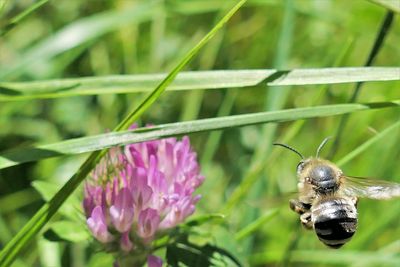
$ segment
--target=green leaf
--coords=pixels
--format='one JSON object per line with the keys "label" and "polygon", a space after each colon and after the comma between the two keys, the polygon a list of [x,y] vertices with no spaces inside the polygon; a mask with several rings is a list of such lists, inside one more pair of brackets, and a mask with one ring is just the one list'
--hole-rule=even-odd
{"label": "green leaf", "polygon": [[365,110],[387,108],[395,108],[400,106],[400,99],[388,102],[358,104],[344,104],[320,106],[292,109],[229,116],[166,124],[157,126],[150,128],[142,128],[120,132],[112,132],[104,134],[87,137],[72,139],[52,144],[38,146],[29,148],[10,151],[0,154],[0,169],[32,161],[53,157],[65,155],[70,155],[100,150],[114,146],[118,146],[168,137],[192,133],[223,129],[265,123],[291,121],[321,117],[338,115]]}
{"label": "green leaf", "polygon": [[211,266],[211,262],[208,256],[203,254],[200,250],[196,250],[189,247],[185,245],[178,244],[168,245],[166,253],[166,258],[168,265],[173,266],[182,266],[182,264],[186,264],[183,266],[205,266],[203,267]]}
{"label": "green leaf", "polygon": [[[183,72],[179,74],[171,85],[167,90],[186,90],[232,88],[253,86],[265,83],[269,86],[330,84],[375,81],[381,81],[400,80],[400,68],[396,67],[346,67],[342,68],[298,69],[281,71],[272,69],[258,70],[226,70],[204,71]],[[132,93],[149,91],[153,88],[165,78],[167,74],[144,74],[140,75],[129,75],[77,78],[41,81],[23,82],[0,82],[0,101],[12,101],[32,99],[53,98],[82,95],[108,94],[115,93]]]}
{"label": "green leaf", "polygon": [[40,195],[32,189],[30,188],[27,189],[11,193],[7,195],[0,197],[0,209],[2,214],[5,214],[9,212],[14,211],[22,207],[27,206],[39,200],[40,200]]}
{"label": "green leaf", "polygon": [[48,240],[53,241],[60,241],[81,242],[88,241],[92,238],[90,234],[87,230],[86,226],[81,223],[72,221],[67,221],[59,221],[52,223],[50,229],[46,231],[44,235]]}
{"label": "green leaf", "polygon": [[113,255],[110,254],[105,252],[99,252],[91,256],[91,257],[88,264],[86,265],[89,267],[108,267],[113,266],[114,259]]}
{"label": "green leaf", "polygon": [[[106,154],[105,150],[92,153],[79,169],[61,189],[56,194],[53,198],[40,209],[2,250],[0,254],[0,266],[10,266],[21,250],[27,246],[47,223],[58,210],[60,207],[86,177],[95,166],[98,161]],[[127,117],[113,130],[119,131],[127,128],[135,121],[154,103],[169,84],[173,81],[176,76],[184,67],[199,51],[235,13],[247,0],[241,0],[219,21],[203,39],[199,41],[195,47],[187,53],[174,69],[169,74],[142,102],[139,106],[129,113]]]}
{"label": "green leaf", "polygon": [[182,240],[172,244],[167,247],[166,257],[169,265],[174,266],[182,266],[182,264],[192,267],[193,266],[203,267],[212,266],[242,266],[241,264],[234,256],[224,249],[210,244],[207,244],[203,246],[199,246],[189,242],[186,240]]}

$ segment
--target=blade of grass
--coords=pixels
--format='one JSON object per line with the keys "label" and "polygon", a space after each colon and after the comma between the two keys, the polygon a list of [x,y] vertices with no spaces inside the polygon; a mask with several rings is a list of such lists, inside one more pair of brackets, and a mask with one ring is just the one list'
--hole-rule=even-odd
{"label": "blade of grass", "polygon": [[214,27],[201,41],[197,44],[169,74],[157,88],[149,95],[148,100],[150,101],[145,101],[137,108],[138,112],[133,112],[124,119],[121,123],[115,130],[120,130],[128,127],[151,105],[159,96],[163,92],[167,86],[169,86],[181,70],[199,51],[223,26],[236,12],[247,0],[240,0]]}
{"label": "blade of grass", "polygon": [[[222,132],[220,131],[211,132],[205,143],[204,147],[203,154],[200,161],[203,164],[209,164],[211,161],[217,149],[222,136]],[[217,114],[217,117],[220,117],[227,116],[230,112],[232,108],[237,95],[237,89],[233,89],[233,90],[228,91],[225,95]]]}
{"label": "blade of grass", "polygon": [[337,162],[337,166],[342,166],[346,164],[352,160],[353,158],[357,156],[363,152],[372,145],[381,140],[385,137],[390,134],[394,131],[398,129],[400,125],[400,121],[398,121],[385,129],[364,143],[353,150]]}
{"label": "blade of grass", "polygon": [[[187,101],[184,102],[180,117],[180,121],[183,121],[195,119],[198,117],[200,111],[204,96],[204,90],[193,90],[187,94]],[[199,57],[199,69],[212,69],[218,55],[218,53],[221,47],[222,42],[224,39],[225,31],[221,30],[220,34],[214,38],[204,50],[202,54]],[[220,11],[216,18],[219,19],[222,15]]]}
{"label": "blade of grass", "polygon": [[[278,138],[280,143],[289,143],[298,134],[305,124],[306,120],[300,120],[291,124],[288,129],[284,132],[282,137]],[[347,43],[345,43],[343,47],[339,52],[338,56],[334,59],[330,59],[329,62],[334,62],[329,64],[333,66],[333,67],[337,67],[342,66],[345,61],[350,53],[354,43],[354,39],[350,38]],[[319,92],[314,95],[310,103],[319,103],[324,96],[326,96],[327,91],[330,89],[330,84],[325,84],[327,85],[322,85],[318,88]],[[283,150],[274,150],[269,154],[268,161],[275,161],[282,151]]]}
{"label": "blade of grass", "polygon": [[358,234],[357,238],[351,243],[351,246],[356,247],[367,247],[377,243],[377,241],[381,235],[385,232],[391,232],[387,230],[390,229],[394,225],[398,225],[399,217],[398,211],[400,208],[400,201],[393,201],[393,203],[390,207],[390,211],[379,214],[381,215],[375,220],[374,218],[374,224],[368,225],[368,229],[366,229]]}
{"label": "blade of grass", "polygon": [[120,10],[109,11],[93,15],[89,17],[78,20],[72,23],[35,45],[20,56],[20,60],[12,63],[6,68],[0,70],[0,78],[3,80],[8,79],[19,75],[25,71],[34,68],[35,64],[42,61],[47,60],[78,46],[84,44],[120,27],[129,23],[140,22],[149,19],[154,8],[159,2],[158,0],[152,0],[150,1],[145,1],[132,7]]}
{"label": "blade of grass", "polygon": [[15,26],[32,13],[34,12],[49,1],[50,0],[41,0],[33,4],[22,12],[15,16],[11,19],[4,25],[3,24],[0,28],[2,28],[0,31],[0,37],[5,35],[8,32],[14,28]]}
{"label": "blade of grass", "polygon": [[[223,208],[224,212],[230,213],[234,205],[238,204],[241,199],[245,197],[252,199],[258,198],[261,193],[266,189],[263,188],[267,187],[268,189],[273,188],[271,179],[263,179],[266,181],[266,185],[261,183],[262,179],[259,179],[260,174],[265,161],[270,152],[272,141],[274,137],[277,125],[273,124],[274,125],[264,125],[262,128],[262,134],[261,141],[256,147],[250,162],[250,166],[246,171],[243,178],[238,186],[234,190]],[[277,53],[274,59],[274,67],[279,69],[284,67],[289,56],[291,47],[293,30],[293,20],[295,16],[293,6],[294,8],[294,3],[289,0],[285,1],[282,1],[284,5],[284,14],[276,49]],[[281,109],[283,106],[289,91],[289,87],[279,87],[268,90],[265,96],[265,109],[270,111]],[[245,218],[249,218],[249,221],[254,220],[257,215],[257,210],[246,214]],[[245,245],[244,249],[249,254],[252,246],[252,240],[249,240]],[[279,80],[281,77],[285,77],[286,74],[282,73],[283,74],[275,76],[272,82]],[[267,79],[267,85],[271,85],[271,80]]]}
{"label": "blade of grass", "polygon": [[[10,266],[22,249],[27,246],[47,223],[65,201],[85,178],[95,166],[96,164],[107,151],[103,150],[92,153],[79,169],[52,199],[41,208],[15,236],[2,250],[0,254],[0,267]],[[227,22],[247,0],[240,0],[207,34],[204,38],[197,43],[185,56],[160,84],[154,89],[138,107],[131,112],[126,117],[114,130],[119,131],[127,128],[143,114],[157,99],[165,89],[173,80],[179,72],[198,52]]]}
{"label": "blade of grass", "polygon": [[[261,84],[264,80],[268,86],[296,85],[306,85],[329,84],[376,81],[395,81],[400,80],[400,67],[345,67],[340,68],[300,69],[294,69],[285,71],[281,71],[273,69],[243,70],[226,70],[183,72],[179,74],[168,90],[216,89],[224,88],[248,87]],[[129,75],[77,78],[27,82],[0,82],[0,101],[11,101],[35,99],[65,97],[69,96],[88,95],[119,93],[132,93],[149,91],[165,78],[166,74],[146,74],[142,75]]]}
{"label": "blade of grass", "polygon": [[52,144],[45,145],[5,152],[0,157],[0,169],[26,162],[38,160],[57,156],[77,154],[109,148],[113,146],[118,146],[168,137],[193,133],[215,130],[220,130],[235,127],[275,122],[294,121],[304,119],[338,115],[359,111],[366,110],[386,108],[398,108],[400,105],[400,100],[396,100],[389,102],[367,103],[361,104],[340,104],[291,109],[229,116],[196,120],[192,121],[173,123],[155,126],[151,128],[140,128],[132,130],[117,132],[112,132],[104,134],[68,140]]}
{"label": "blade of grass", "polygon": [[[352,264],[360,259],[368,260],[369,263],[374,263],[380,266],[384,265],[387,266],[397,266],[400,262],[400,257],[395,253],[368,251],[358,252],[360,251],[331,250],[294,250],[292,256],[292,263],[323,264],[327,265],[327,264],[335,266]],[[256,254],[252,256],[250,261],[251,265],[264,265],[268,263],[276,263],[281,252],[273,251],[267,251],[267,252]]]}
{"label": "blade of grass", "polygon": [[274,209],[267,212],[251,223],[242,229],[238,231],[235,235],[235,239],[238,241],[251,235],[266,223],[273,218],[278,214],[278,210]]}
{"label": "blade of grass", "polygon": [[[375,40],[372,48],[370,52],[366,61],[365,66],[368,67],[372,65],[376,58],[379,52],[383,45],[385,39],[390,29],[393,22],[394,17],[394,13],[389,10],[386,14]],[[336,153],[340,145],[342,135],[344,131],[346,125],[350,115],[344,115],[339,122],[339,123],[333,144],[329,154],[328,158],[332,159]],[[364,82],[359,82],[355,85],[353,93],[349,100],[349,103],[352,103],[356,101],[360,93],[361,88]]]}
{"label": "blade of grass", "polygon": [[[181,13],[186,15],[193,14],[201,14],[206,13],[215,12],[221,9],[226,4],[227,0],[193,0],[189,1],[179,1],[171,2],[170,7],[174,12]],[[324,12],[314,12],[309,6],[305,5],[295,5],[294,8],[296,13],[311,19],[316,18],[323,22],[327,22],[337,24],[341,23],[339,19],[330,13]],[[253,7],[256,9],[266,7],[275,8],[279,8],[284,5],[284,1],[270,0],[249,0],[247,4],[248,7]],[[383,1],[392,1],[390,0],[380,0]]]}
{"label": "blade of grass", "polygon": [[[378,252],[383,253],[395,253],[400,251],[400,240],[397,240],[383,247],[379,248]],[[353,267],[361,267],[376,266],[376,264],[369,262],[368,259],[360,259],[352,265],[350,266]]]}
{"label": "blade of grass", "polygon": [[8,0],[0,0],[0,17],[3,17],[4,14],[3,13],[5,10],[7,3]]}
{"label": "blade of grass", "polygon": [[[264,176],[265,179],[253,179],[257,176],[251,171],[256,167],[262,165],[266,160],[270,152],[277,128],[277,124],[267,124],[262,127],[261,141],[256,146],[250,162],[250,168],[247,169],[243,178],[238,186],[236,187],[231,196],[235,196],[240,189],[242,185],[246,184],[248,191],[247,195],[243,195],[246,199],[253,200],[260,198],[265,192],[274,188],[273,184],[274,180]],[[282,1],[284,14],[282,20],[278,41],[276,45],[276,52],[274,60],[274,68],[281,69],[286,67],[291,52],[295,16],[294,1],[290,0]],[[287,86],[280,86],[280,87],[269,89],[266,93],[264,103],[264,108],[269,111],[282,109],[289,93],[290,88]],[[243,216],[242,223],[247,224],[257,219],[259,215],[259,209],[245,209],[245,215]],[[242,247],[246,254],[251,253],[254,243],[254,237],[251,237],[244,241]],[[279,80],[280,78],[274,79]]]}

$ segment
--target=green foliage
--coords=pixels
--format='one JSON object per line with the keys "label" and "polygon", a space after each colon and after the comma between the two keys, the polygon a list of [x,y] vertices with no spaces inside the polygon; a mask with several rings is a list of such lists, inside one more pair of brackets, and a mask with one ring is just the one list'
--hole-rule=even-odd
{"label": "green foliage", "polygon": [[70,221],[65,220],[52,223],[50,228],[44,235],[45,238],[52,241],[61,241],[78,242],[82,242],[90,240],[92,238],[90,233],[85,227],[85,225],[82,221],[81,223]]}
{"label": "green foliage", "polygon": [[[93,152],[81,166],[79,169],[69,180],[27,223],[8,244],[4,247],[0,253],[0,265],[7,266],[11,264],[23,248],[27,246],[52,217],[66,200],[100,160],[102,156],[106,155],[106,150]],[[119,131],[128,129],[131,124],[140,118],[141,114],[151,106],[182,69],[198,52],[235,13],[247,0],[241,0],[212,28],[210,32],[193,47],[173,69],[157,86],[151,93],[116,126],[114,130]]]}
{"label": "green foliage", "polygon": [[[197,151],[206,180],[199,190],[202,196],[194,215],[172,233],[169,238],[157,240],[158,249],[155,253],[173,266],[378,266],[400,266],[399,200],[381,201],[359,200],[359,227],[353,239],[340,250],[331,251],[324,247],[313,233],[299,228],[298,216],[290,211],[287,204],[290,194],[296,191],[295,169],[298,158],[284,150],[271,148],[274,141],[288,143],[306,155],[313,155],[319,142],[327,136],[341,136],[339,143],[330,142],[321,154],[325,157],[330,149],[332,158],[348,175],[374,177],[400,182],[399,147],[400,26],[398,19],[399,6],[390,0],[336,1],[250,0],[238,11],[243,1],[205,0],[9,1],[0,1],[0,265],[26,266],[112,266],[113,257],[100,250],[86,228],[81,205],[82,197],[81,182],[109,147],[172,136],[189,135]],[[134,121],[140,125],[155,124],[153,128],[126,129]],[[355,98],[354,87],[360,88]],[[220,29],[218,35],[210,39]]]}
{"label": "green foliage", "polygon": [[359,104],[345,104],[321,106],[317,106],[310,108],[286,109],[286,110],[237,115],[183,122],[160,125],[150,128],[140,128],[133,130],[109,133],[95,136],[72,139],[62,142],[9,151],[0,156],[0,169],[20,164],[26,162],[34,161],[42,159],[67,155],[71,155],[95,151],[111,147],[124,145],[174,136],[199,132],[225,129],[235,127],[265,123],[280,122],[344,114],[365,110],[387,108],[397,108],[400,104],[400,100],[394,100],[390,102],[369,103]]}

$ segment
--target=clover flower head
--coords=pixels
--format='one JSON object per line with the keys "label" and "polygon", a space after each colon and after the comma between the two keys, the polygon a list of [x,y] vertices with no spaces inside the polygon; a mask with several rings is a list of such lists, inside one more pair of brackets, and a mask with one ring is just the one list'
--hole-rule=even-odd
{"label": "clover flower head", "polygon": [[94,169],[85,185],[83,206],[87,220],[87,224],[93,236],[109,250],[116,251],[126,255],[138,255],[147,257],[148,266],[162,266],[162,260],[151,254],[152,249],[151,243],[158,236],[182,222],[195,211],[195,205],[201,197],[194,194],[195,189],[202,184],[204,177],[200,174],[196,154],[191,147],[189,139],[186,135],[181,141],[171,138],[132,144],[122,148],[112,148]]}

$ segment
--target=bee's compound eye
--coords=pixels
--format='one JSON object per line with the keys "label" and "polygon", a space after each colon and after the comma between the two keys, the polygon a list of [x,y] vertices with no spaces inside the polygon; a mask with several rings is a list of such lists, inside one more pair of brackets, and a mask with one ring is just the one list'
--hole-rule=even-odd
{"label": "bee's compound eye", "polygon": [[299,174],[303,171],[305,163],[302,161],[301,160],[297,166],[297,173]]}

